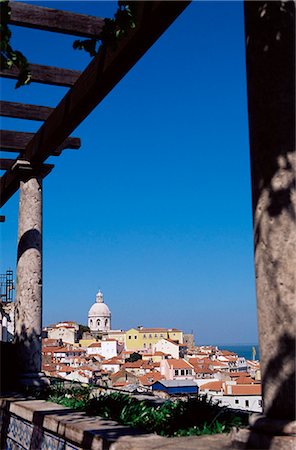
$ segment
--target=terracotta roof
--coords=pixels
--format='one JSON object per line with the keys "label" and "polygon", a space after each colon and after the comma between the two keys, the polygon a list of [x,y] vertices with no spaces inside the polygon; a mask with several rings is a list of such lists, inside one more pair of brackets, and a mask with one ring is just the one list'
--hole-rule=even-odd
{"label": "terracotta roof", "polygon": [[183,344],[180,344],[174,340],[167,338],[162,338],[162,339],[171,343],[177,346],[183,346]]}
{"label": "terracotta roof", "polygon": [[118,381],[116,382],[115,382],[111,385],[114,387],[123,387],[128,385],[130,383],[128,382],[124,382]]}
{"label": "terracotta roof", "polygon": [[150,372],[140,377],[139,378],[140,383],[145,386],[149,386],[155,382],[160,380],[165,378],[164,377],[164,376],[159,373],[161,372]]}
{"label": "terracotta roof", "polygon": [[238,377],[236,380],[237,385],[244,384],[253,384],[253,379],[249,376],[250,377],[244,376],[240,376],[242,377]]}
{"label": "terracotta roof", "polygon": [[222,390],[223,382],[221,381],[213,381],[204,384],[200,386],[200,390],[206,390],[206,389],[214,391],[220,391]]}
{"label": "terracotta roof", "polygon": [[226,367],[229,365],[225,362],[219,361],[212,361],[208,364],[210,365],[218,367]]}
{"label": "terracotta roof", "polygon": [[94,348],[101,347],[101,343],[96,343],[98,342],[90,344],[87,348]]}
{"label": "terracotta roof", "polygon": [[183,359],[172,359],[174,358],[167,360],[169,364],[169,366],[174,368],[175,369],[192,369],[193,367],[191,364]]}
{"label": "terracotta roof", "polygon": [[245,372],[240,372],[238,371],[234,372],[230,372],[226,374],[232,378],[234,378],[244,376],[249,376],[249,373]]}
{"label": "terracotta roof", "polygon": [[72,372],[76,370],[77,369],[71,368],[73,367],[64,366],[62,367],[58,369],[57,368],[57,372]]}
{"label": "terracotta roof", "polygon": [[120,361],[112,359],[108,360],[102,361],[102,365],[119,365],[121,364]]}
{"label": "terracotta roof", "polygon": [[55,347],[43,347],[42,349],[42,353],[57,353],[62,352],[60,353],[65,353],[70,350],[67,349],[67,347],[59,347],[53,346]]}
{"label": "terracotta roof", "polygon": [[261,386],[261,384],[251,384],[247,385],[236,385],[232,386],[232,394],[229,395],[261,395],[262,391]]}
{"label": "terracotta roof", "polygon": [[204,368],[197,366],[194,365],[194,369],[193,369],[196,374],[199,373],[209,374],[213,374],[215,372],[210,369],[206,367]]}
{"label": "terracotta roof", "polygon": [[141,368],[143,365],[145,363],[141,360],[136,360],[138,361],[131,362],[127,362],[123,364],[123,367],[126,368]]}
{"label": "terracotta roof", "polygon": [[233,352],[228,350],[218,350],[219,353],[225,356],[230,356],[235,355],[237,354]]}

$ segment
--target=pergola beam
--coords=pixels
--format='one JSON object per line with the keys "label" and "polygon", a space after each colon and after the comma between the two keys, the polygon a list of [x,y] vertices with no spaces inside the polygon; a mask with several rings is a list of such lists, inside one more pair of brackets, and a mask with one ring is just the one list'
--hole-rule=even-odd
{"label": "pergola beam", "polygon": [[15,161],[14,159],[2,158],[0,158],[0,170],[9,170],[14,163]]}
{"label": "pergola beam", "polygon": [[[40,65],[36,64],[30,64],[29,67],[31,74],[31,81],[38,83],[59,86],[69,87],[73,86],[76,81],[81,73],[80,71],[49,66]],[[0,76],[5,78],[14,79],[18,79],[19,71],[17,67],[14,66],[10,69],[4,69],[0,70]]]}
{"label": "pergola beam", "polygon": [[[0,149],[4,151],[11,152],[23,152],[26,148],[35,135],[34,133],[24,132],[20,132],[8,130],[0,130]],[[58,153],[65,149],[79,149],[81,144],[80,139],[74,137],[70,137],[65,139],[63,143],[60,145],[52,148],[51,155]]]}
{"label": "pergola beam", "polygon": [[19,2],[11,2],[10,5],[11,11],[10,24],[30,28],[37,29],[71,35],[92,38],[99,36],[104,26],[104,19],[92,16],[80,14],[43,7],[28,4]]}
{"label": "pergola beam", "polygon": [[41,121],[45,121],[54,109],[49,107],[35,105],[4,101],[0,101],[0,116],[31,120]]}
{"label": "pergola beam", "polygon": [[[112,50],[101,48],[98,55],[93,59],[72,88],[68,92],[29,143],[21,156],[33,163],[43,163],[50,155],[53,148],[58,148],[70,134],[105,97],[136,63],[190,3],[190,1],[150,1],[148,2],[136,2],[136,27],[129,31],[128,35],[120,41],[116,50]],[[18,188],[18,181],[10,171],[4,174],[1,181],[1,197],[0,206],[4,205],[9,198]]]}

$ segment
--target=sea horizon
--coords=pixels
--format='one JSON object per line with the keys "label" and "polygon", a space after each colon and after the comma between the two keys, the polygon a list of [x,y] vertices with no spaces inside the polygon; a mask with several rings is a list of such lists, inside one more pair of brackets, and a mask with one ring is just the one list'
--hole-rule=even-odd
{"label": "sea horizon", "polygon": [[249,360],[253,360],[253,347],[255,347],[256,351],[255,359],[260,361],[260,356],[259,345],[255,343],[250,343],[246,344],[242,343],[241,344],[237,343],[233,344],[218,344],[214,343],[216,344],[199,344],[200,346],[204,345],[208,345],[217,346],[219,349],[224,350],[228,350],[235,353],[239,356],[244,357]]}

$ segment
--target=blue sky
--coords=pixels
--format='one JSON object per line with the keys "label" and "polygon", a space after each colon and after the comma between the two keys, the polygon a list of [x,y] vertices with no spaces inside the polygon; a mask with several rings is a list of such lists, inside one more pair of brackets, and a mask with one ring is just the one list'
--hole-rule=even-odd
{"label": "blue sky", "polygon": [[[193,2],[73,134],[81,138],[82,144],[80,151],[66,151],[58,158],[49,158],[56,167],[44,182],[44,325],[59,320],[74,320],[86,324],[88,310],[95,299],[96,292],[101,289],[112,312],[112,328],[129,328],[137,325],[175,327],[194,332],[197,343],[242,343],[257,342],[256,304],[254,282],[251,199],[245,69],[243,2]],[[82,70],[90,61],[88,54],[72,50],[73,37],[13,27],[14,43],[32,62]],[[1,97],[7,100],[55,106],[65,93],[65,88],[34,84],[15,90],[13,80],[1,80]],[[1,227],[2,237],[1,273],[11,266],[15,271],[16,255],[18,193],[1,209],[7,220]],[[102,16],[112,16],[117,6],[114,2],[33,2],[41,5]],[[2,128],[35,132],[40,125],[36,122],[2,118]]]}

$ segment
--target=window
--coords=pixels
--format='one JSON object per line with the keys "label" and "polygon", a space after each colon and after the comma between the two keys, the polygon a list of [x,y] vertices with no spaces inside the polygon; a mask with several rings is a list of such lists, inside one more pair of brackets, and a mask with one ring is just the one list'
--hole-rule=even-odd
{"label": "window", "polygon": [[173,371],[175,372],[175,376],[179,375],[178,374],[178,370]]}
{"label": "window", "polygon": [[105,326],[109,325],[108,324],[108,319],[105,319]]}
{"label": "window", "polygon": [[163,334],[160,334],[161,339],[163,336]]}
{"label": "window", "polygon": [[100,326],[100,319],[97,320],[97,325]]}
{"label": "window", "polygon": [[155,332],[155,338],[159,337],[158,336],[157,332],[156,334]]}
{"label": "window", "polygon": [[145,335],[144,333],[143,338],[146,339],[146,334]]}
{"label": "window", "polygon": [[137,336],[134,336],[134,339],[137,339]]}
{"label": "window", "polygon": [[145,350],[146,348],[146,344],[145,342],[143,346],[144,348]]}
{"label": "window", "polygon": [[181,373],[182,376],[183,374],[184,376],[185,372],[182,368]]}
{"label": "window", "polygon": [[151,339],[152,338],[152,334],[149,334],[149,338]]}
{"label": "window", "polygon": [[131,339],[131,336],[128,336],[128,339]]}
{"label": "window", "polygon": [[246,400],[245,402],[245,406],[248,407],[249,407],[249,400]]}
{"label": "window", "polygon": [[235,404],[239,404],[239,400],[237,399],[235,399]]}
{"label": "window", "polygon": [[262,400],[258,400],[258,403],[261,408],[262,406]]}

